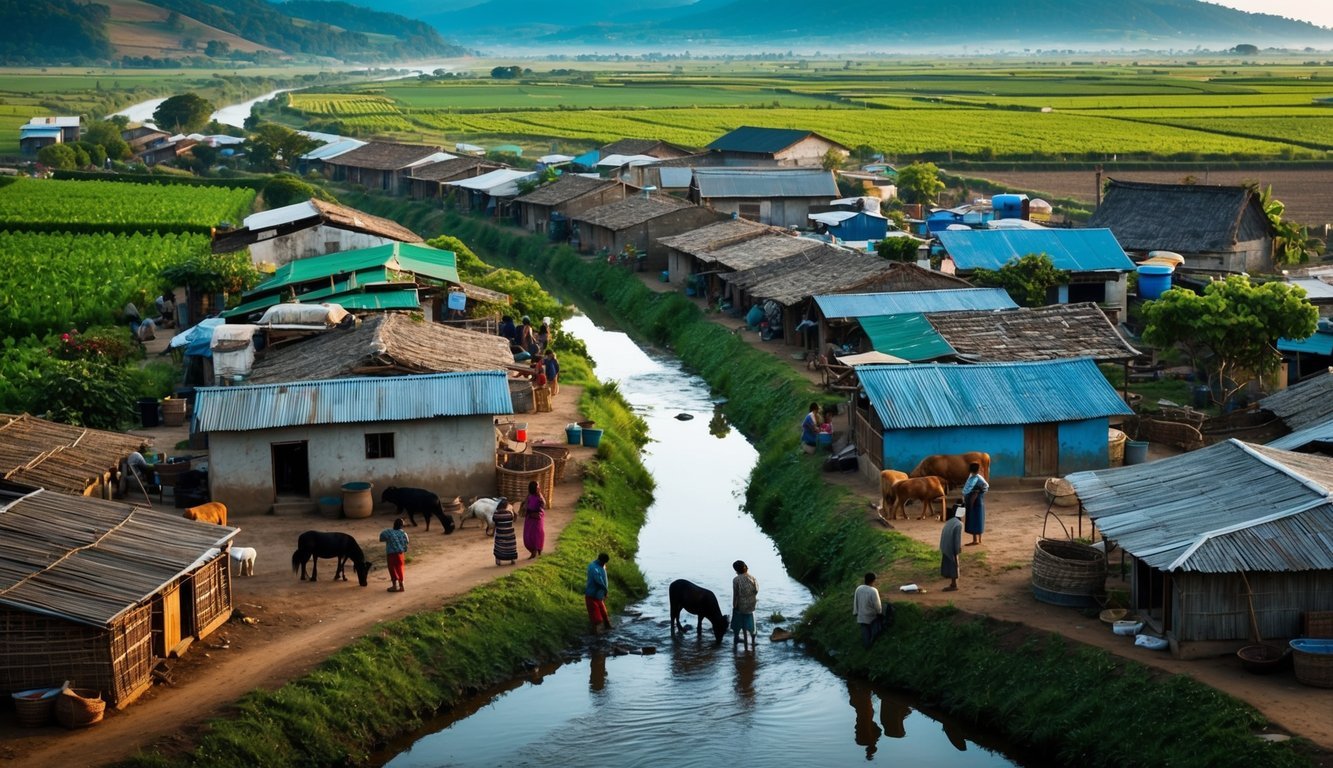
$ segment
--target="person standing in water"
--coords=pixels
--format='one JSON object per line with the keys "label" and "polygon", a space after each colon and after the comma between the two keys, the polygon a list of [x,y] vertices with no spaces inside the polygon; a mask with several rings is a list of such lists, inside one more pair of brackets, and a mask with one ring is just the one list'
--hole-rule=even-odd
{"label": "person standing in water", "polygon": [[733,579],[733,611],[731,621],[734,637],[733,645],[739,643],[744,644],[747,649],[752,649],[755,645],[755,613],[758,589],[757,580],[749,573],[747,564],[740,560],[733,562],[733,569],[737,575]]}
{"label": "person standing in water", "polygon": [[590,562],[586,569],[585,602],[589,617],[591,627],[594,634],[603,629],[610,631],[612,627],[607,609],[604,601],[608,593],[608,578],[606,566],[610,558],[607,553],[601,553],[594,561]]}

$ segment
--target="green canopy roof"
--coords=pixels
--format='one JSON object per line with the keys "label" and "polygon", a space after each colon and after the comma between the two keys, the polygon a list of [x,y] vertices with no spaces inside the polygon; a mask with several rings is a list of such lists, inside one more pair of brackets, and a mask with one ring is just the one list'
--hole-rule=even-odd
{"label": "green canopy roof", "polygon": [[870,340],[875,351],[896,356],[914,362],[932,360],[955,354],[955,350],[936,332],[923,314],[911,313],[858,318],[859,323]]}

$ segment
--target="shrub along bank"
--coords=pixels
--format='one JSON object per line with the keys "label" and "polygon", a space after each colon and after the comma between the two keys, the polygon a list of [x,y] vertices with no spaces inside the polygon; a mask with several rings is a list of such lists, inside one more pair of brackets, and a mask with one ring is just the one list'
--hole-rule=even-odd
{"label": "shrub along bank", "polygon": [[587,363],[569,365],[561,372],[587,387],[580,401],[580,411],[606,428],[595,461],[586,466],[583,494],[557,548],[536,562],[471,591],[440,609],[385,623],[326,660],[316,670],[273,691],[253,691],[236,704],[234,715],[208,723],[189,753],[145,753],[120,764],[124,766],[158,766],[341,765],[363,763],[377,746],[416,727],[425,718],[477,691],[520,674],[524,658],[555,658],[588,630],[582,594],[585,567],[601,550],[611,554],[609,607],[614,611],[646,594],[646,583],[632,560],[651,495],[652,479],[639,460],[639,450],[646,441],[646,424],[632,412],[614,385],[597,385],[587,378]]}
{"label": "shrub along bank", "polygon": [[868,653],[860,648],[859,632],[849,615],[850,594],[864,571],[913,566],[926,576],[938,561],[934,551],[902,535],[867,526],[860,500],[821,480],[819,460],[799,453],[797,427],[811,400],[828,400],[774,355],[752,348],[679,294],[656,294],[635,275],[534,237],[499,229],[477,219],[445,216],[442,225],[491,261],[505,259],[579,301],[601,305],[642,337],[669,348],[727,398],[726,415],[755,442],[760,454],[746,497],[755,518],[774,539],[790,572],[821,595],[805,615],[798,635],[839,672],[918,692],[931,702],[1005,736],[1020,748],[1089,766],[1299,766],[1313,764],[1297,743],[1262,743],[1253,735],[1265,722],[1256,710],[1186,676],[1163,674],[1101,650],[1066,641],[1060,636],[962,613],[950,608],[927,610],[903,603],[893,633]]}

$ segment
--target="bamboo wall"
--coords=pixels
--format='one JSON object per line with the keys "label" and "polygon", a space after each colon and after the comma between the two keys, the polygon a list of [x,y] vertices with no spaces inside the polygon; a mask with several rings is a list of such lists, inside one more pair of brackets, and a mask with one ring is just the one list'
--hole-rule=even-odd
{"label": "bamboo wall", "polygon": [[[1182,572],[1174,575],[1174,588],[1172,592],[1174,620],[1172,630],[1180,641],[1244,641],[1253,638],[1246,580],[1239,574],[1209,574]],[[1250,573],[1245,576],[1253,593],[1253,605],[1260,636],[1264,639],[1292,638],[1300,635],[1300,621],[1302,612],[1333,610],[1333,571],[1306,571],[1291,573]]]}
{"label": "bamboo wall", "polygon": [[99,690],[107,701],[114,704],[132,697],[149,682],[152,666],[151,607],[145,603],[122,615],[113,629],[100,629],[38,614],[11,610],[0,610],[0,691],[10,692],[41,687],[56,687],[68,679],[73,686]]}

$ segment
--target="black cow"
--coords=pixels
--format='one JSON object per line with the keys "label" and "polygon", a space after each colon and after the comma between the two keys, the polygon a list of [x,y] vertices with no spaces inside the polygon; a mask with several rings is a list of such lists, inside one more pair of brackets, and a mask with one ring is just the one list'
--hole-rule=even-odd
{"label": "black cow", "polygon": [[406,512],[412,526],[417,527],[415,516],[418,512],[425,518],[426,530],[429,531],[432,516],[439,519],[446,535],[454,533],[455,523],[452,515],[444,512],[440,499],[436,494],[424,489],[401,487],[388,487],[382,492],[381,503],[392,503],[396,506],[399,516]]}
{"label": "black cow", "polygon": [[293,572],[300,570],[302,580],[306,580],[306,563],[313,560],[309,581],[317,581],[317,564],[319,558],[337,558],[337,563],[334,580],[347,580],[344,570],[345,563],[350,560],[353,564],[361,587],[366,587],[368,574],[371,567],[355,538],[345,533],[337,532],[320,532],[311,530],[303,533],[298,537],[298,547],[292,557]]}
{"label": "black cow", "polygon": [[673,635],[678,628],[683,635],[687,628],[680,622],[679,615],[682,609],[697,616],[696,634],[701,636],[703,619],[708,618],[711,624],[715,640],[720,643],[728,630],[729,617],[723,614],[716,596],[713,592],[684,579],[679,579],[672,582],[669,587],[670,611]]}

